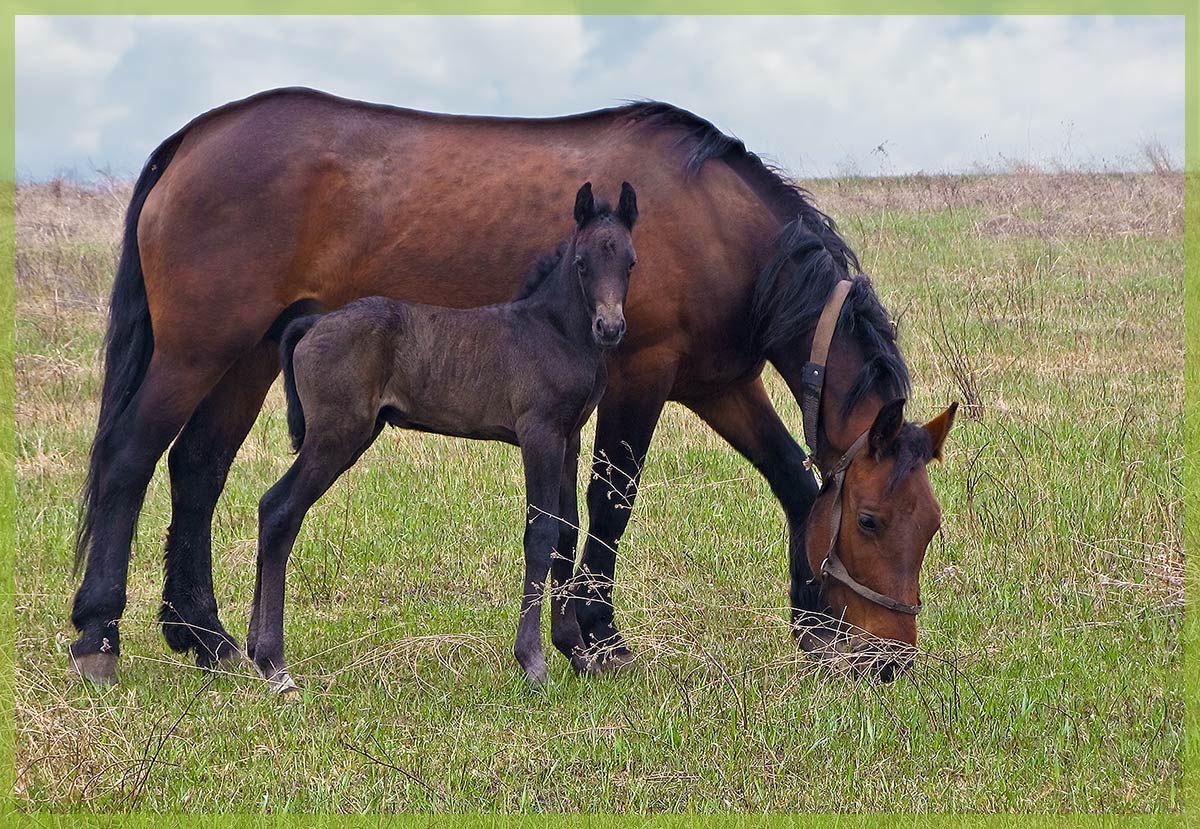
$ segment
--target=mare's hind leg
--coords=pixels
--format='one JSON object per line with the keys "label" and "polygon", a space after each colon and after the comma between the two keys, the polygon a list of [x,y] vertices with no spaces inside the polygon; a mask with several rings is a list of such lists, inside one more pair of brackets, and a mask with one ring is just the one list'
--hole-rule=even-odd
{"label": "mare's hind leg", "polygon": [[521,430],[520,441],[525,474],[527,507],[524,540],[525,571],[520,615],[514,649],[515,656],[533,687],[541,687],[548,679],[542,644],[540,625],[542,603],[554,548],[559,538],[560,485],[566,448],[564,439],[552,429],[536,426]]}
{"label": "mare's hind leg", "polygon": [[141,385],[108,439],[94,447],[98,462],[97,493],[94,506],[96,519],[83,580],[74,598],[71,618],[80,635],[70,650],[72,667],[86,678],[103,684],[116,681],[116,661],[119,648],[118,623],[125,606],[130,547],[142,502],[157,461],[198,404],[219,377],[223,368],[194,359],[177,361],[160,350],[153,355]]}
{"label": "mare's hind leg", "polygon": [[817,487],[812,472],[805,467],[805,453],[792,437],[776,412],[759,377],[720,396],[685,403],[755,466],[768,482],[784,509],[789,532],[788,556],[791,582],[790,594],[793,622],[809,611],[818,610],[819,588],[809,584],[812,574],[806,555],[804,539],[809,512],[817,494]]}
{"label": "mare's hind leg", "polygon": [[577,486],[580,439],[577,431],[568,440],[560,480],[558,517],[560,521],[557,546],[552,553],[551,570],[551,639],[556,648],[568,658],[576,672],[587,673],[594,669],[594,662],[586,657],[582,636],[576,616],[576,603],[570,599],[579,531],[579,520]]}
{"label": "mare's hind leg", "polygon": [[219,621],[213,587],[211,535],[213,512],[234,457],[258,415],[265,395],[278,372],[278,345],[265,340],[238,360],[196,410],[168,454],[172,499],[172,518],[166,545],[163,596],[160,618],[164,637],[171,649],[178,652],[193,651],[201,668],[238,655],[236,642]]}
{"label": "mare's hind leg", "polygon": [[286,565],[302,522],[308,510],[371,444],[379,433],[382,424],[337,411],[322,422],[310,422],[300,454],[289,470],[260,500],[259,513],[258,574],[248,642],[248,651],[257,669],[277,691],[283,692],[295,687],[283,656],[283,618]]}

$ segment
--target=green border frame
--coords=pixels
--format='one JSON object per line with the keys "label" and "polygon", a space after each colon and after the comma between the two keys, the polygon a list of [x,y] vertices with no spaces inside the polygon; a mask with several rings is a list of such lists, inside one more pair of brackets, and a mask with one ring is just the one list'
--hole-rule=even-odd
{"label": "green border frame", "polygon": [[[1019,15],[1177,15],[1185,18],[1185,304],[1184,545],[1189,554],[1200,548],[1200,343],[1200,4],[1193,0],[846,0],[836,4],[819,0],[511,0],[396,0],[344,0],[336,5],[324,0],[116,0],[11,0],[0,29],[0,609],[0,817],[6,825],[53,826],[364,826],[387,822],[392,825],[427,826],[436,821],[428,817],[190,815],[142,814],[117,815],[21,813],[12,797],[15,757],[13,628],[15,532],[14,376],[15,16],[21,14],[330,14],[429,14],[662,14]],[[1027,826],[1188,826],[1187,815],[1197,813],[1196,793],[1200,779],[1200,664],[1197,660],[1200,621],[1195,602],[1200,584],[1200,560],[1188,554],[1185,569],[1187,604],[1183,628],[1185,715],[1181,814],[1140,816],[1102,815],[1021,815],[1020,822]],[[458,817],[437,819],[436,823],[474,826],[571,824],[577,826],[747,826],[904,827],[933,824],[996,828],[1011,825],[1015,816],[930,815],[926,817],[842,816],[811,815],[758,817],[639,816],[613,817]]]}

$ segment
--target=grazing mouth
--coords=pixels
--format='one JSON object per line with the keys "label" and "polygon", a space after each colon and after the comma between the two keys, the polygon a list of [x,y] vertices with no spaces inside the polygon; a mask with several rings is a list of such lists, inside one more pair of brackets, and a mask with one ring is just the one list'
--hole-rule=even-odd
{"label": "grazing mouth", "polygon": [[889,684],[914,665],[917,650],[914,646],[895,640],[878,638],[842,620],[825,614],[806,613],[794,622],[794,631],[801,649],[812,658],[831,667],[858,675],[867,676]]}

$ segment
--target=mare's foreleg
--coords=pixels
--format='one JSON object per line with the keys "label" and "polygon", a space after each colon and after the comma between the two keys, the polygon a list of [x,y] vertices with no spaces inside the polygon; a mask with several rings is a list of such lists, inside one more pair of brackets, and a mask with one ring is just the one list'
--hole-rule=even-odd
{"label": "mare's foreleg", "polygon": [[601,401],[597,418],[595,449],[587,495],[589,529],[574,586],[577,619],[585,644],[599,669],[617,669],[628,663],[633,656],[615,625],[612,598],[618,543],[629,522],[649,444],[663,407],[670,384],[663,379],[657,387],[626,387],[615,384],[610,375],[609,387]]}
{"label": "mare's foreleg", "polygon": [[777,414],[759,377],[719,396],[685,403],[741,454],[748,459],[765,478],[784,509],[789,533],[788,554],[791,584],[790,595],[793,622],[807,612],[818,610],[819,587],[809,584],[812,574],[805,548],[805,533],[809,513],[818,491],[812,472],[805,465],[806,454],[793,438]]}

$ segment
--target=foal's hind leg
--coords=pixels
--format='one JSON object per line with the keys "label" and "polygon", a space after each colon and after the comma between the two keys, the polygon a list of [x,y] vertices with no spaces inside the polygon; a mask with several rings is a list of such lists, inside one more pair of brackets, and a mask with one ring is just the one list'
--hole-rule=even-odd
{"label": "foal's hind leg", "polygon": [[[263,559],[259,555],[256,562],[256,572],[250,620],[249,620],[246,644],[246,652],[251,661],[255,658],[259,628],[259,612],[260,598],[262,591],[262,581]],[[385,422],[381,419],[376,422],[370,437],[342,468],[338,475],[342,474],[349,469],[375,440],[383,429]]]}
{"label": "foal's hind leg", "polygon": [[558,512],[560,507],[559,488],[565,453],[565,440],[551,429],[540,427],[521,429],[520,442],[525,472],[527,504],[524,543],[525,572],[520,615],[514,652],[528,679],[535,688],[544,684],[548,678],[542,645],[540,625],[542,603],[554,548],[558,540],[560,523]]}
{"label": "foal's hind leg", "polygon": [[[283,692],[295,687],[285,662],[283,651],[283,615],[286,565],[302,522],[308,510],[369,446],[380,431],[380,424],[353,418],[336,424],[310,424],[301,452],[289,470],[261,499],[259,509],[258,575],[248,643],[255,666],[277,691]],[[341,418],[344,413],[336,412],[333,416]]]}
{"label": "foal's hind leg", "polygon": [[259,413],[265,395],[278,372],[278,346],[266,340],[238,360],[196,410],[168,454],[172,496],[172,518],[166,545],[163,602],[160,614],[163,634],[169,646],[177,652],[194,651],[197,663],[204,668],[237,655],[237,643],[219,621],[213,588],[211,529],[214,508],[223,489],[231,463]]}

